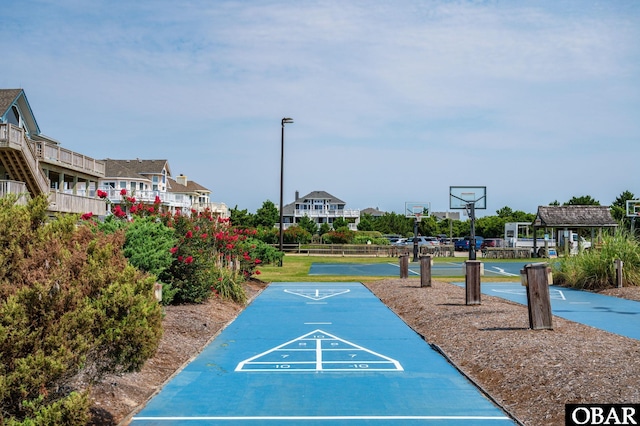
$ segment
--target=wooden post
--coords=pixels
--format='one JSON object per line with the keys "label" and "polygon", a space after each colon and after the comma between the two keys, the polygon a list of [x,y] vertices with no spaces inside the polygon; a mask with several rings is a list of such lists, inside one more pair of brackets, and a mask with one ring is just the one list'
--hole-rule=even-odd
{"label": "wooden post", "polygon": [[405,253],[399,256],[400,270],[400,279],[404,279],[408,278],[408,267],[409,255]]}
{"label": "wooden post", "polygon": [[420,287],[431,287],[432,285],[431,274],[431,270],[432,256],[430,255],[420,256],[420,276],[421,278]]}
{"label": "wooden post", "polygon": [[465,263],[465,276],[466,298],[466,305],[481,305],[481,291],[480,287],[481,277],[481,261],[475,260],[467,260]]}
{"label": "wooden post", "polygon": [[154,293],[155,299],[159,302],[163,301],[162,300],[162,284],[157,282],[154,285]]}
{"label": "wooden post", "polygon": [[534,330],[549,329],[553,329],[552,320],[552,315],[549,291],[548,274],[548,267],[547,263],[536,263],[526,265],[524,272],[526,276],[527,296],[530,328]]}
{"label": "wooden post", "polygon": [[615,263],[616,275],[616,284],[618,288],[622,288],[623,286],[623,262],[621,259],[617,259],[613,262]]}

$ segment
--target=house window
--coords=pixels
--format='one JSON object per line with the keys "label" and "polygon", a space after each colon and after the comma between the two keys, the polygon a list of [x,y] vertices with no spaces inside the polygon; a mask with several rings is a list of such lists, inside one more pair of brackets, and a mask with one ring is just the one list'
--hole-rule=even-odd
{"label": "house window", "polygon": [[16,106],[12,106],[11,111],[11,113],[7,115],[7,121],[11,124],[18,126],[20,126],[20,115],[18,110]]}
{"label": "house window", "polygon": [[125,181],[120,181],[119,183],[119,187],[122,189],[126,189],[127,185],[127,182]]}
{"label": "house window", "polygon": [[166,182],[166,171],[164,168],[162,171],[162,183],[165,184]]}
{"label": "house window", "polygon": [[141,192],[144,188],[144,184],[145,183],[141,182],[139,184],[139,189]]}
{"label": "house window", "polygon": [[136,183],[134,182],[130,182],[130,189],[132,192],[135,191],[136,187]]}

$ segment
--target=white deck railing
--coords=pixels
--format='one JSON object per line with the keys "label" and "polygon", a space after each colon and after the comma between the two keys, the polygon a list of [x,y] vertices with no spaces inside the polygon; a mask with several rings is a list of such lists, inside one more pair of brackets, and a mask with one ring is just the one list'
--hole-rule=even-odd
{"label": "white deck railing", "polygon": [[40,141],[30,141],[34,151],[39,159],[45,162],[57,164],[67,168],[88,173],[98,177],[104,177],[106,166],[104,161],[98,160],[92,158],[64,148],[58,145],[52,143]]}
{"label": "white deck railing", "polygon": [[142,202],[146,204],[152,204],[156,201],[156,196],[160,198],[161,203],[166,206],[184,209],[191,209],[192,205],[191,200],[186,194],[178,194],[156,191],[127,190],[125,196],[121,195],[122,189],[107,187],[106,186],[98,189],[107,193],[107,197],[113,204],[120,204],[126,196],[135,198],[136,202]]}
{"label": "white deck railing", "polygon": [[355,209],[338,209],[332,210],[326,209],[322,210],[306,209],[296,209],[294,213],[294,217],[301,217],[305,216],[312,217],[331,217],[335,218],[339,217],[350,218],[355,218],[360,217],[360,211]]}
{"label": "white deck railing", "polygon": [[25,204],[30,197],[25,183],[23,182],[7,180],[0,180],[0,198],[2,198],[9,194],[14,194],[18,197],[17,204]]}

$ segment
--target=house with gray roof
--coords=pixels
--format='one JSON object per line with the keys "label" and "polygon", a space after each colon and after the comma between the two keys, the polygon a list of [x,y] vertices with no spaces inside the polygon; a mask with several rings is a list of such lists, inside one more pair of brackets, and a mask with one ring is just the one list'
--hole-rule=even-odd
{"label": "house with gray roof", "polygon": [[171,194],[181,194],[189,198],[192,211],[201,212],[208,210],[212,212],[215,216],[226,218],[230,217],[230,211],[227,205],[221,202],[212,202],[210,198],[212,192],[203,186],[194,181],[188,179],[186,175],[181,174],[174,179],[168,178],[167,192]]}
{"label": "house with gray roof", "polygon": [[172,178],[169,164],[166,159],[137,159],[105,159],[106,170],[104,178],[100,180],[99,189],[106,192],[111,203],[125,205],[125,197],[134,197],[136,201],[146,204],[154,204],[157,196],[164,210],[174,212],[179,211],[189,214],[192,210],[201,211],[208,209],[218,216],[229,217],[229,211],[225,203],[211,203],[210,198],[211,191],[194,181],[189,181],[185,175],[181,174],[176,179]]}
{"label": "house with gray roof", "polygon": [[33,197],[43,194],[47,195],[49,202],[48,211],[52,213],[91,213],[101,215],[106,212],[105,203],[94,196],[99,180],[104,176],[105,166],[103,162],[73,151],[63,148],[59,142],[45,135],[41,132],[23,89],[0,89],[0,197],[10,193],[19,195],[22,203],[26,197]]}
{"label": "house with gray roof", "polygon": [[335,219],[339,217],[346,219],[349,223],[349,228],[353,230],[357,230],[357,226],[360,220],[360,210],[345,209],[347,203],[324,191],[313,191],[304,196],[300,197],[296,190],[294,202],[283,206],[283,228],[285,229],[298,223],[302,217],[307,217],[311,219],[319,226],[326,223],[332,226]]}

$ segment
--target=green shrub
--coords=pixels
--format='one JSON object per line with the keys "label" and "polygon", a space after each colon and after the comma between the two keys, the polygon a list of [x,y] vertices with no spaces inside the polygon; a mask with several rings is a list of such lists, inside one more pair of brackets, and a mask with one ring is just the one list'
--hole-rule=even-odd
{"label": "green shrub", "polygon": [[121,232],[108,235],[85,226],[77,226],[77,217],[65,216],[44,224],[47,197],[38,197],[25,206],[17,206],[0,200],[0,270],[0,397],[1,423],[18,424],[86,424],[89,404],[85,389],[73,389],[74,379],[81,373],[89,383],[94,383],[106,373],[135,371],[156,351],[161,334],[161,309],[154,298],[152,278],[129,265],[121,250],[125,238]]}
{"label": "green shrub", "polygon": [[[255,265],[262,264],[279,264],[283,258],[283,253],[273,246],[255,238],[248,238],[244,245],[249,256]],[[258,264],[254,261],[258,259]]]}
{"label": "green shrub", "polygon": [[176,246],[178,240],[175,236],[174,230],[166,226],[152,217],[141,217],[136,219],[126,228],[124,250],[124,254],[132,265],[157,277],[170,266],[173,260],[171,249]]}
{"label": "green shrub", "polygon": [[279,229],[272,227],[269,228],[259,227],[255,236],[255,238],[260,240],[268,244],[279,244]]}
{"label": "green shrub", "polygon": [[353,244],[362,244],[385,245],[390,245],[389,240],[383,237],[380,232],[376,231],[360,231],[356,232],[352,241]]}

